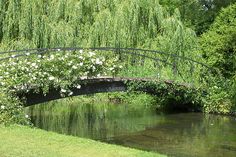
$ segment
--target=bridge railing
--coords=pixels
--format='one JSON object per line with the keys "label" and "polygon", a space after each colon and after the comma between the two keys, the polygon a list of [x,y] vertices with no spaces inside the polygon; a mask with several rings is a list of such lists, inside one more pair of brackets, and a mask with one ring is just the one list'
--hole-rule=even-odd
{"label": "bridge railing", "polygon": [[[163,79],[176,80],[182,82],[195,83],[199,83],[201,80],[201,76],[199,73],[204,69],[211,70],[211,68],[205,64],[199,61],[184,56],[180,56],[160,51],[130,48],[116,48],[108,47],[90,48],[86,48],[72,47],[70,48],[46,48],[36,49],[14,50],[12,51],[0,52],[0,64],[3,63],[10,62],[13,60],[22,60],[27,59],[29,60],[35,56],[41,56],[59,53],[63,54],[68,53],[74,53],[83,50],[93,51],[102,56],[109,58],[117,58],[118,62],[124,67],[115,75],[122,77],[142,77],[158,79]],[[38,59],[44,59],[43,58]]]}

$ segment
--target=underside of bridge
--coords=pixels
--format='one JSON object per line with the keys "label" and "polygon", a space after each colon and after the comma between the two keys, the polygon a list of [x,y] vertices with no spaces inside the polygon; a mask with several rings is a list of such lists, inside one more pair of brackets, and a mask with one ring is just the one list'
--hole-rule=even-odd
{"label": "underside of bridge", "polygon": [[[175,83],[172,81],[162,81],[149,78],[130,78],[110,77],[102,77],[98,78],[82,78],[79,80],[81,87],[79,88],[75,87],[71,87],[70,90],[73,94],[66,94],[62,95],[61,93],[61,89],[59,88],[53,88],[55,87],[50,88],[48,93],[46,94],[43,93],[43,89],[38,92],[35,92],[39,90],[33,88],[26,92],[18,91],[20,92],[16,95],[22,100],[25,107],[50,101],[64,98],[69,97],[81,95],[86,95],[98,93],[103,93],[121,91],[126,91],[129,89],[128,84],[136,83],[138,85],[133,89],[131,90],[136,91],[141,91],[149,94],[156,95],[163,95],[168,94],[168,90],[173,89],[173,87],[169,89],[168,87],[174,86]],[[190,87],[184,84],[175,84],[180,87],[184,87],[184,91],[189,89],[188,88]],[[139,84],[145,83],[145,86],[139,86]],[[178,95],[180,91],[176,90],[176,94]],[[163,86],[164,85],[168,86],[166,88],[162,88]],[[160,87],[155,87],[155,85],[160,85]]]}
{"label": "underside of bridge", "polygon": [[21,92],[17,94],[20,99],[25,99],[24,101],[24,105],[25,107],[54,100],[61,99],[67,97],[69,97],[81,95],[85,95],[99,93],[103,93],[119,91],[126,91],[127,87],[125,83],[128,79],[116,78],[96,78],[92,79],[87,79],[81,80],[81,86],[79,89],[75,87],[70,88],[70,90],[74,94],[70,95],[66,94],[63,96],[60,91],[62,90],[58,88],[50,88],[48,93],[45,95],[41,89],[39,92],[34,92],[37,90],[33,89],[26,93]]}

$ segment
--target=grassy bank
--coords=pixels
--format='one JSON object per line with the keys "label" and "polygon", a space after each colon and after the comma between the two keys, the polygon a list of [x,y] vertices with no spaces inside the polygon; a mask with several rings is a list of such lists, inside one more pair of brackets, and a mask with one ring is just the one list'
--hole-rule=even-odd
{"label": "grassy bank", "polygon": [[18,126],[12,126],[10,127],[0,127],[0,156],[3,157],[81,157],[110,157],[114,156],[119,157],[151,157],[160,157],[164,155],[162,155],[151,153],[119,146],[106,144],[87,139],[85,139],[69,136],[62,135],[37,129],[33,129],[28,127]]}

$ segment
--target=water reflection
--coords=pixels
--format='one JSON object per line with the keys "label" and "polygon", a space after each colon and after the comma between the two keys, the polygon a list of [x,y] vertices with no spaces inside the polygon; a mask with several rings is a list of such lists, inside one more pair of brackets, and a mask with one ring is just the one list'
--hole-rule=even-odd
{"label": "water reflection", "polygon": [[123,136],[115,137],[109,143],[118,143],[125,146],[132,146],[132,147],[151,151],[155,151],[177,157],[231,157],[236,156],[236,129],[235,124],[236,122],[234,118],[218,116],[211,115],[205,116],[201,114],[193,113],[189,113],[185,114],[180,114],[170,115],[166,116],[166,122],[161,124],[155,125],[142,131]]}
{"label": "water reflection", "polygon": [[33,123],[38,127],[46,130],[55,131],[64,134],[68,134],[88,138],[100,140],[108,139],[115,136],[139,131],[144,130],[147,126],[151,126],[155,123],[162,122],[164,117],[156,115],[154,110],[149,107],[142,106],[136,107],[131,107],[128,105],[117,105],[101,104],[97,105],[89,104],[79,104],[81,105],[74,104],[66,105],[51,103],[52,104],[33,106],[29,108],[28,107],[28,111]]}
{"label": "water reflection", "polygon": [[205,115],[198,113],[188,113],[165,115],[157,115],[154,110],[149,107],[142,106],[118,105],[112,105],[106,104],[100,105],[86,104],[64,104],[50,103],[52,104],[36,106],[28,108],[28,111],[32,118],[32,122],[38,127],[43,129],[71,135],[94,139],[110,143],[113,143],[136,148],[151,151],[156,151],[170,156],[181,157],[232,157],[236,156],[236,119],[233,117],[228,117],[213,115]]}

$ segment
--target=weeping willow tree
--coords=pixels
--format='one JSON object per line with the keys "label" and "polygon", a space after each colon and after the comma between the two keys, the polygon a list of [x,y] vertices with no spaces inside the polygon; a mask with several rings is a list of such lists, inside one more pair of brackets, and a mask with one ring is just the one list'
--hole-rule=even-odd
{"label": "weeping willow tree", "polygon": [[196,44],[194,31],[184,27],[180,19],[180,14],[177,9],[171,16],[159,3],[158,0],[83,0],[0,0],[0,6],[1,10],[0,15],[0,41],[2,50],[9,49],[35,48],[50,47],[67,47],[71,46],[88,47],[101,47],[99,46],[146,48],[156,49],[180,55],[193,55],[193,50]]}

